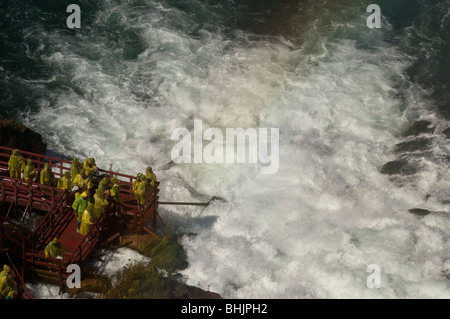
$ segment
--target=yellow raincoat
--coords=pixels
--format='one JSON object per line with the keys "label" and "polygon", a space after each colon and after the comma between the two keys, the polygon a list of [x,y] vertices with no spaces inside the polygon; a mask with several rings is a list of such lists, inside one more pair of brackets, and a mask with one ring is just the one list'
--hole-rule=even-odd
{"label": "yellow raincoat", "polygon": [[53,240],[49,242],[44,251],[46,257],[52,257],[56,258],[58,256],[64,257],[64,250],[62,244],[56,239],[58,238],[54,238]]}
{"label": "yellow raincoat", "polygon": [[83,193],[81,192],[87,192],[89,195],[89,193],[93,186],[92,179],[84,174],[84,171],[81,171],[73,180],[73,185],[77,184],[79,188],[79,190],[75,192],[75,198],[78,198],[79,194]]}
{"label": "yellow raincoat", "polygon": [[145,176],[152,190],[154,188],[156,181],[156,176],[152,170],[152,167],[147,167],[146,171],[146,175]]}
{"label": "yellow raincoat", "polygon": [[41,184],[51,186],[54,179],[54,174],[51,169],[48,163],[46,163],[45,162],[44,167],[40,173],[40,182]]}
{"label": "yellow raincoat", "polygon": [[93,216],[95,221],[96,221],[100,218],[102,214],[104,209],[109,203],[107,199],[105,194],[102,194],[101,190],[97,189],[96,193],[94,195],[94,201]]}
{"label": "yellow raincoat", "polygon": [[86,158],[88,159],[84,160],[82,165],[86,175],[88,176],[92,176],[94,171],[95,170],[97,166],[96,167],[95,159],[91,157],[92,158]]}
{"label": "yellow raincoat", "polygon": [[143,205],[147,200],[150,197],[151,191],[149,184],[145,176],[140,176],[140,180],[135,184],[134,192],[139,205]]}
{"label": "yellow raincoat", "polygon": [[87,192],[84,192],[73,202],[72,207],[76,213],[77,215],[77,221],[79,222],[81,221],[83,212],[87,209],[89,203],[88,196]]}
{"label": "yellow raincoat", "polygon": [[27,163],[24,169],[24,180],[27,181],[33,181],[34,177],[35,177],[36,171],[33,165],[32,159],[28,159],[27,162]]}
{"label": "yellow raincoat", "polygon": [[83,213],[81,220],[80,230],[79,231],[81,235],[86,236],[89,232],[91,230],[93,223],[94,225],[94,220],[92,212],[93,208],[93,205],[90,203],[88,206],[88,207]]}
{"label": "yellow raincoat", "polygon": [[0,297],[2,298],[11,299],[15,297],[15,291],[16,287],[14,279],[14,274],[10,267],[8,265],[4,265],[3,270],[0,274]]}
{"label": "yellow raincoat", "polygon": [[78,174],[79,174],[82,169],[82,166],[78,159],[79,158],[74,157],[72,161],[71,168],[71,176],[73,180],[75,179]]}
{"label": "yellow raincoat", "polygon": [[25,162],[22,156],[21,154],[20,156],[19,150],[15,149],[16,150],[13,150],[12,154],[8,162],[8,168],[10,172],[10,177],[13,178],[21,178],[21,173],[24,169],[25,165]]}
{"label": "yellow raincoat", "polygon": [[71,194],[72,185],[72,181],[70,176],[70,172],[68,171],[66,171],[63,176],[59,179],[57,184],[57,188],[67,190],[68,193]]}

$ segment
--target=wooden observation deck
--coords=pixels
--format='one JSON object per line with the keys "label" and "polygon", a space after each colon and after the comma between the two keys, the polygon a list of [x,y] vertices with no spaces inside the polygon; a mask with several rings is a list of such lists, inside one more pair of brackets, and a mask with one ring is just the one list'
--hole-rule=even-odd
{"label": "wooden observation deck", "polygon": [[[122,204],[117,206],[110,204],[104,210],[101,217],[93,226],[85,237],[76,231],[76,217],[71,206],[72,200],[66,191],[50,186],[45,186],[35,182],[11,178],[8,171],[8,162],[13,149],[0,146],[0,260],[5,264],[9,264],[14,269],[18,298],[34,298],[25,285],[25,281],[36,277],[59,281],[60,289],[64,288],[65,280],[72,274],[66,270],[69,265],[76,264],[83,270],[83,264],[90,259],[95,251],[107,246],[124,233],[147,233],[155,237],[166,236],[169,232],[158,213],[159,187],[158,181],[144,205],[140,206],[134,196],[133,187],[136,177],[100,169],[98,176],[93,178],[94,190],[102,177],[116,177],[120,182]],[[32,159],[34,167],[38,170],[42,169],[45,163],[49,164],[55,176],[55,183],[66,171],[70,172],[71,162],[63,159],[23,151],[19,151],[25,161]],[[44,250],[47,244],[55,237],[62,243],[64,250],[63,259],[45,257]]]}

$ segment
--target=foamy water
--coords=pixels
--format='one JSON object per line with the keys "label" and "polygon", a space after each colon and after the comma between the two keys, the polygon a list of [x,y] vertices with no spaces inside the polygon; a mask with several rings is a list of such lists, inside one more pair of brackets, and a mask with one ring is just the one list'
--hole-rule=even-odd
{"label": "foamy water", "polygon": [[[331,33],[313,24],[307,26],[317,35],[300,46],[283,37],[253,38],[244,32],[234,39],[205,30],[196,38],[168,26],[174,19],[189,26],[190,20],[176,10],[154,5],[154,11],[135,11],[124,4],[119,7],[112,5],[98,16],[98,24],[107,26],[113,18],[122,28],[136,31],[144,49],[131,60],[117,58],[123,54],[112,48],[95,32],[82,35],[67,47],[65,38],[57,33],[42,35],[42,42],[59,48],[44,56],[48,64],[63,71],[55,81],[70,81],[77,90],[53,91],[40,101],[40,112],[24,118],[28,125],[42,132],[51,149],[69,156],[94,157],[99,166],[130,174],[144,172],[146,166],[151,165],[160,181],[160,198],[164,201],[206,202],[214,196],[222,197],[206,208],[171,206],[161,206],[160,214],[174,233],[197,233],[182,240],[188,256],[189,267],[181,272],[189,284],[221,294],[225,298],[450,298],[449,284],[445,278],[450,266],[447,237],[450,226],[447,214],[431,214],[420,219],[407,212],[410,208],[421,207],[436,211],[445,211],[445,205],[432,198],[426,202],[424,196],[431,190],[447,188],[444,169],[430,163],[418,181],[399,188],[378,171],[384,163],[393,159],[392,146],[400,140],[412,113],[429,114],[421,107],[427,102],[415,85],[399,93],[398,84],[406,82],[403,75],[411,59],[383,42],[384,30],[372,32],[373,47],[363,48],[354,39],[331,39]],[[175,142],[169,138],[177,127],[192,129],[195,119],[202,120],[206,128],[280,128],[280,167],[275,175],[261,175],[257,164],[179,164],[164,170]],[[379,265],[381,270],[381,288],[367,288],[367,266],[371,264]],[[357,21],[349,21],[348,29],[363,28]],[[411,106],[405,111],[404,102]]]}

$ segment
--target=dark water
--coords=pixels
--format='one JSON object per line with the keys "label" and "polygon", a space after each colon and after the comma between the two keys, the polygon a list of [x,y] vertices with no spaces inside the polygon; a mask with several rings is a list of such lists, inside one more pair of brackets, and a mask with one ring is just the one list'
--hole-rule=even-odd
{"label": "dark water", "polygon": [[[70,70],[54,69],[43,61],[39,56],[58,51],[58,47],[53,47],[48,43],[43,51],[38,51],[42,32],[58,34],[62,37],[75,40],[80,35],[100,37],[113,50],[119,47],[125,49],[124,58],[131,59],[145,49],[145,44],[139,42],[139,32],[111,20],[108,25],[96,24],[96,15],[104,9],[104,1],[81,1],[83,28],[79,30],[71,30],[66,27],[65,20],[68,15],[65,11],[71,1],[13,1],[1,0],[0,5],[0,84],[2,88],[0,92],[0,114],[5,117],[16,118],[19,112],[38,110],[37,101],[49,90],[77,90],[70,81]],[[342,23],[351,18],[352,10],[346,9],[353,6],[360,13],[370,2],[358,1],[335,1],[331,3],[324,1],[300,1],[288,0],[275,2],[269,1],[211,1],[164,1],[164,6],[182,11],[189,17],[189,25],[176,24],[176,20],[169,17],[163,17],[166,21],[160,22],[173,29],[179,28],[181,33],[195,38],[200,30],[208,30],[212,32],[221,32],[225,37],[234,38],[241,36],[241,31],[252,34],[256,37],[284,36],[299,46],[307,35],[302,33],[304,24],[310,23],[314,19],[322,20],[322,23]],[[400,0],[398,1],[379,1],[383,16],[392,26],[390,43],[414,58],[415,62],[408,69],[407,76],[428,91],[439,116],[450,118],[449,92],[450,68],[448,61],[450,47],[449,2],[444,0]],[[158,1],[151,4],[147,1],[135,1],[131,4],[138,10],[152,10]],[[32,81],[44,81],[56,75],[57,80],[47,83]],[[67,74],[60,74],[66,70]]]}

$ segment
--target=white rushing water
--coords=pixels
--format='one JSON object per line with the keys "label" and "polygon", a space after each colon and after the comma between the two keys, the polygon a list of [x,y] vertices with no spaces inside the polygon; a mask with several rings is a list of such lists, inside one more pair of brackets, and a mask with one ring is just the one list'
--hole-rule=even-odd
{"label": "white rushing water", "polygon": [[[215,196],[222,197],[206,208],[187,206],[161,206],[160,214],[173,232],[197,234],[183,237],[182,244],[187,251],[189,267],[181,272],[189,284],[221,294],[225,298],[449,298],[450,290],[445,275],[449,273],[448,238],[450,223],[446,214],[431,214],[420,219],[407,212],[410,208],[421,207],[436,211],[445,211],[444,205],[431,199],[425,203],[424,195],[439,184],[441,188],[449,186],[439,178],[442,169],[431,165],[421,176],[421,183],[397,187],[379,172],[380,166],[396,157],[390,152],[408,124],[409,114],[404,111],[404,103],[408,103],[410,112],[417,112],[425,102],[413,88],[405,92],[405,100],[398,99],[396,85],[408,64],[408,58],[387,45],[383,46],[382,31],[373,31],[373,41],[379,41],[378,49],[363,49],[353,40],[332,40],[320,33],[302,46],[281,37],[263,38],[251,37],[243,32],[232,39],[205,30],[193,38],[160,22],[172,15],[182,24],[190,22],[177,11],[166,12],[163,6],[155,7],[153,11],[134,13],[124,6],[106,9],[98,18],[98,24],[107,25],[112,20],[124,28],[138,32],[145,49],[132,60],[120,59],[121,53],[107,45],[99,34],[81,35],[68,44],[69,39],[57,33],[43,34],[43,51],[47,45],[56,48],[43,56],[47,62],[61,72],[55,81],[69,81],[84,94],[73,90],[48,92],[48,98],[40,100],[41,110],[27,119],[29,125],[42,133],[52,150],[71,156],[94,157],[99,166],[134,175],[151,165],[160,181],[160,200],[204,202]],[[192,131],[195,119],[203,121],[204,128],[280,128],[279,171],[270,175],[260,174],[258,164],[178,164],[168,169],[162,169],[171,159],[171,150],[175,142],[169,137],[176,128],[185,127]],[[381,288],[369,288],[367,266],[377,264],[381,270]]]}

